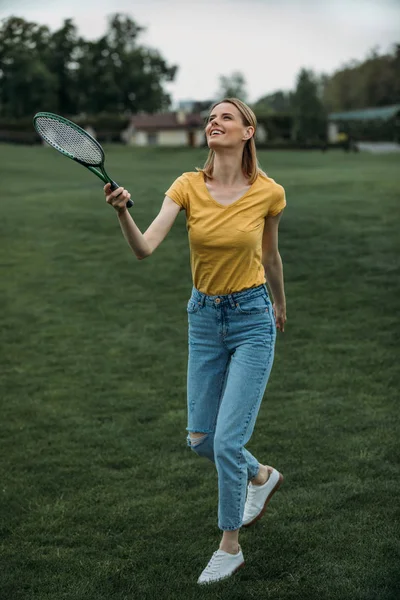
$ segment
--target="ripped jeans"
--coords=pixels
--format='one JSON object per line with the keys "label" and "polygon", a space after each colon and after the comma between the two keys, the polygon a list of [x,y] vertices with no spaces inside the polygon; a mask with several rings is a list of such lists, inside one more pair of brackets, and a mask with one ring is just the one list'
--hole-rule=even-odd
{"label": "ripped jeans", "polygon": [[[241,528],[248,481],[256,476],[259,470],[259,462],[245,447],[251,437],[272,366],[276,336],[276,328],[272,305],[265,284],[241,292],[218,296],[208,296],[193,287],[192,294],[187,306],[189,355],[187,381],[188,436],[187,443],[193,451],[215,463],[218,476],[218,527],[222,530],[233,530]],[[203,433],[201,438],[191,439],[190,432]]]}

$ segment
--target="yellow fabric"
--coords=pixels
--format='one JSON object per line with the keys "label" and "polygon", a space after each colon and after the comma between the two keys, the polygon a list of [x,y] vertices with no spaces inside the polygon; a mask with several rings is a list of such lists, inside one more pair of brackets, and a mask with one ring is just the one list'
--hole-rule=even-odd
{"label": "yellow fabric", "polygon": [[266,217],[278,214],[286,205],[284,188],[272,179],[260,174],[247,192],[240,198],[228,206],[222,205],[212,198],[205,184],[203,172],[187,172],[178,177],[165,194],[186,211],[186,219],[190,249],[190,256],[193,284],[200,291],[209,295],[221,295],[237,292],[263,284],[266,280],[264,268],[262,264],[262,238]]}

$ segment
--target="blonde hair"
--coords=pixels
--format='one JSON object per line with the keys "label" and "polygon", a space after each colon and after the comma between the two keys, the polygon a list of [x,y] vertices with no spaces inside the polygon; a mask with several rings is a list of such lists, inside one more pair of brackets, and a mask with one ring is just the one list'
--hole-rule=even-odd
{"label": "blonde hair", "polygon": [[[257,120],[255,115],[249,106],[237,98],[224,98],[213,105],[210,110],[210,114],[215,107],[222,103],[229,103],[235,106],[241,114],[244,126],[252,126],[254,129],[254,134],[244,145],[242,157],[242,170],[244,175],[249,178],[249,183],[253,184],[259,174],[266,176],[265,172],[261,170],[257,160],[255,140],[254,139],[257,126]],[[203,172],[206,177],[212,179],[215,154],[214,150],[210,149],[207,159],[202,169],[196,167],[196,171]]]}

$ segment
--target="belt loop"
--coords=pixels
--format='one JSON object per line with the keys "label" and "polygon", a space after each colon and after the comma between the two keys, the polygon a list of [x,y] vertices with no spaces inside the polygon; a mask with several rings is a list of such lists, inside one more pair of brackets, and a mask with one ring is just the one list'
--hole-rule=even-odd
{"label": "belt loop", "polygon": [[202,306],[204,306],[205,302],[205,295],[196,288],[193,285],[193,290],[195,290],[196,296],[198,300],[198,303]]}
{"label": "belt loop", "polygon": [[231,308],[235,308],[235,302],[233,298],[233,294],[229,294],[228,297]]}

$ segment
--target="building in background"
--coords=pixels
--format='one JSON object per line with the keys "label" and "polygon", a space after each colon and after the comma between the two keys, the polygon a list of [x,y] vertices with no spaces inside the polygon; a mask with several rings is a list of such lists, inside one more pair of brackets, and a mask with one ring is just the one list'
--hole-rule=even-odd
{"label": "building in background", "polygon": [[396,144],[400,144],[400,104],[390,106],[370,108],[328,114],[328,139],[329,143],[336,143],[341,135],[345,134],[349,137],[357,141],[376,142],[387,142]]}
{"label": "building in background", "polygon": [[198,113],[187,113],[182,110],[180,111],[155,114],[139,114],[132,116],[129,127],[122,133],[122,138],[127,144],[139,146],[150,146],[154,145],[170,147],[188,146],[189,147],[200,147],[205,144],[204,127],[204,118]]}

